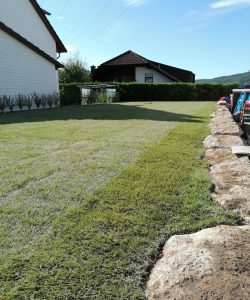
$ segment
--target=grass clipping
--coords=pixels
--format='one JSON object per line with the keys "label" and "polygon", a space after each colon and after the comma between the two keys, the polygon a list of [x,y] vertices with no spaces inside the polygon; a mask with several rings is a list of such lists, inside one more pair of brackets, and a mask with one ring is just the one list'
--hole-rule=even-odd
{"label": "grass clipping", "polygon": [[54,222],[50,234],[46,236],[30,252],[14,255],[0,268],[0,299],[143,299],[145,284],[149,271],[158,256],[160,248],[167,239],[174,234],[183,234],[219,224],[236,224],[238,220],[235,214],[226,211],[211,201],[209,192],[211,184],[208,178],[206,167],[200,159],[203,149],[202,140],[208,133],[207,125],[209,118],[210,109],[204,110],[197,115],[201,121],[193,123],[191,122],[180,125],[169,133],[160,143],[152,147],[133,165],[95,194],[90,196],[77,208],[72,208],[67,211]]}

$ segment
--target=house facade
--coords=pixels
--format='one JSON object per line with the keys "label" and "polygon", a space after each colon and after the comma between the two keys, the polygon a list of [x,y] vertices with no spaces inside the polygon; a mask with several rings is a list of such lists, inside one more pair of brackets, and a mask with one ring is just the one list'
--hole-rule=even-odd
{"label": "house facade", "polygon": [[35,0],[0,0],[0,71],[0,95],[14,96],[19,94],[28,95],[34,92],[41,94],[51,94],[59,91],[58,72],[58,68],[63,67],[57,60],[58,54],[68,52],[46,17],[47,12],[42,9]]}
{"label": "house facade", "polygon": [[103,63],[97,68],[92,68],[92,77],[94,81],[107,82],[129,82],[152,83],[158,83],[181,82],[186,82],[195,83],[195,74],[190,71],[174,67],[150,60],[130,50],[110,60]]}

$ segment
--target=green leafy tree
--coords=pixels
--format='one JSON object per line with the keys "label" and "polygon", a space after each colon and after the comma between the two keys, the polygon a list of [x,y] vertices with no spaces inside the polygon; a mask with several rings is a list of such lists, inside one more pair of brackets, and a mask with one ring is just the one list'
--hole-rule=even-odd
{"label": "green leafy tree", "polygon": [[60,83],[76,83],[87,82],[91,81],[90,72],[87,68],[87,62],[82,60],[77,56],[68,59],[64,64],[64,69],[60,69],[59,72],[59,79]]}

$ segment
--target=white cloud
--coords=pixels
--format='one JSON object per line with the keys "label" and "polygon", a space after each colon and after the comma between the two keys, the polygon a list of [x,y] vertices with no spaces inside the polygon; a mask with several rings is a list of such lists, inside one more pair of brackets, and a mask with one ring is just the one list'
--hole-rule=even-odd
{"label": "white cloud", "polygon": [[244,5],[250,5],[250,0],[221,0],[216,2],[215,2],[210,5],[210,8],[215,9],[238,7]]}
{"label": "white cloud", "polygon": [[147,0],[123,0],[124,2],[127,6],[136,7],[141,6],[147,2],[149,1]]}
{"label": "white cloud", "polygon": [[216,22],[219,18],[221,18],[230,13],[245,6],[250,6],[250,0],[216,0],[218,1],[213,0],[213,3],[212,3],[207,7],[204,6],[204,8],[200,10],[193,10],[191,9],[186,13],[185,18],[186,19],[185,23],[184,31],[192,31],[204,28],[209,26]]}
{"label": "white cloud", "polygon": [[58,20],[61,20],[65,18],[63,16],[59,16],[55,18]]}
{"label": "white cloud", "polygon": [[65,46],[69,54],[70,53],[77,51],[76,50],[76,49],[73,45],[69,44],[66,44]]}

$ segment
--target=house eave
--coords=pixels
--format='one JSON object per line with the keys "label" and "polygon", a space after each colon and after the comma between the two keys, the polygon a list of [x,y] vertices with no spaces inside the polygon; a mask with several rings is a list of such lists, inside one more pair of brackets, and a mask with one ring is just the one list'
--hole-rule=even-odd
{"label": "house eave", "polygon": [[50,56],[42,50],[33,44],[16,32],[4,24],[5,23],[0,22],[0,30],[1,30],[9,35],[21,43],[26,46],[33,51],[55,65],[56,69],[65,67],[55,59]]}
{"label": "house eave", "polygon": [[67,51],[67,50],[63,43],[48,20],[45,15],[44,11],[39,5],[36,0],[29,0],[31,4],[39,16],[42,21],[53,38],[56,44],[56,48],[58,53],[66,53]]}

